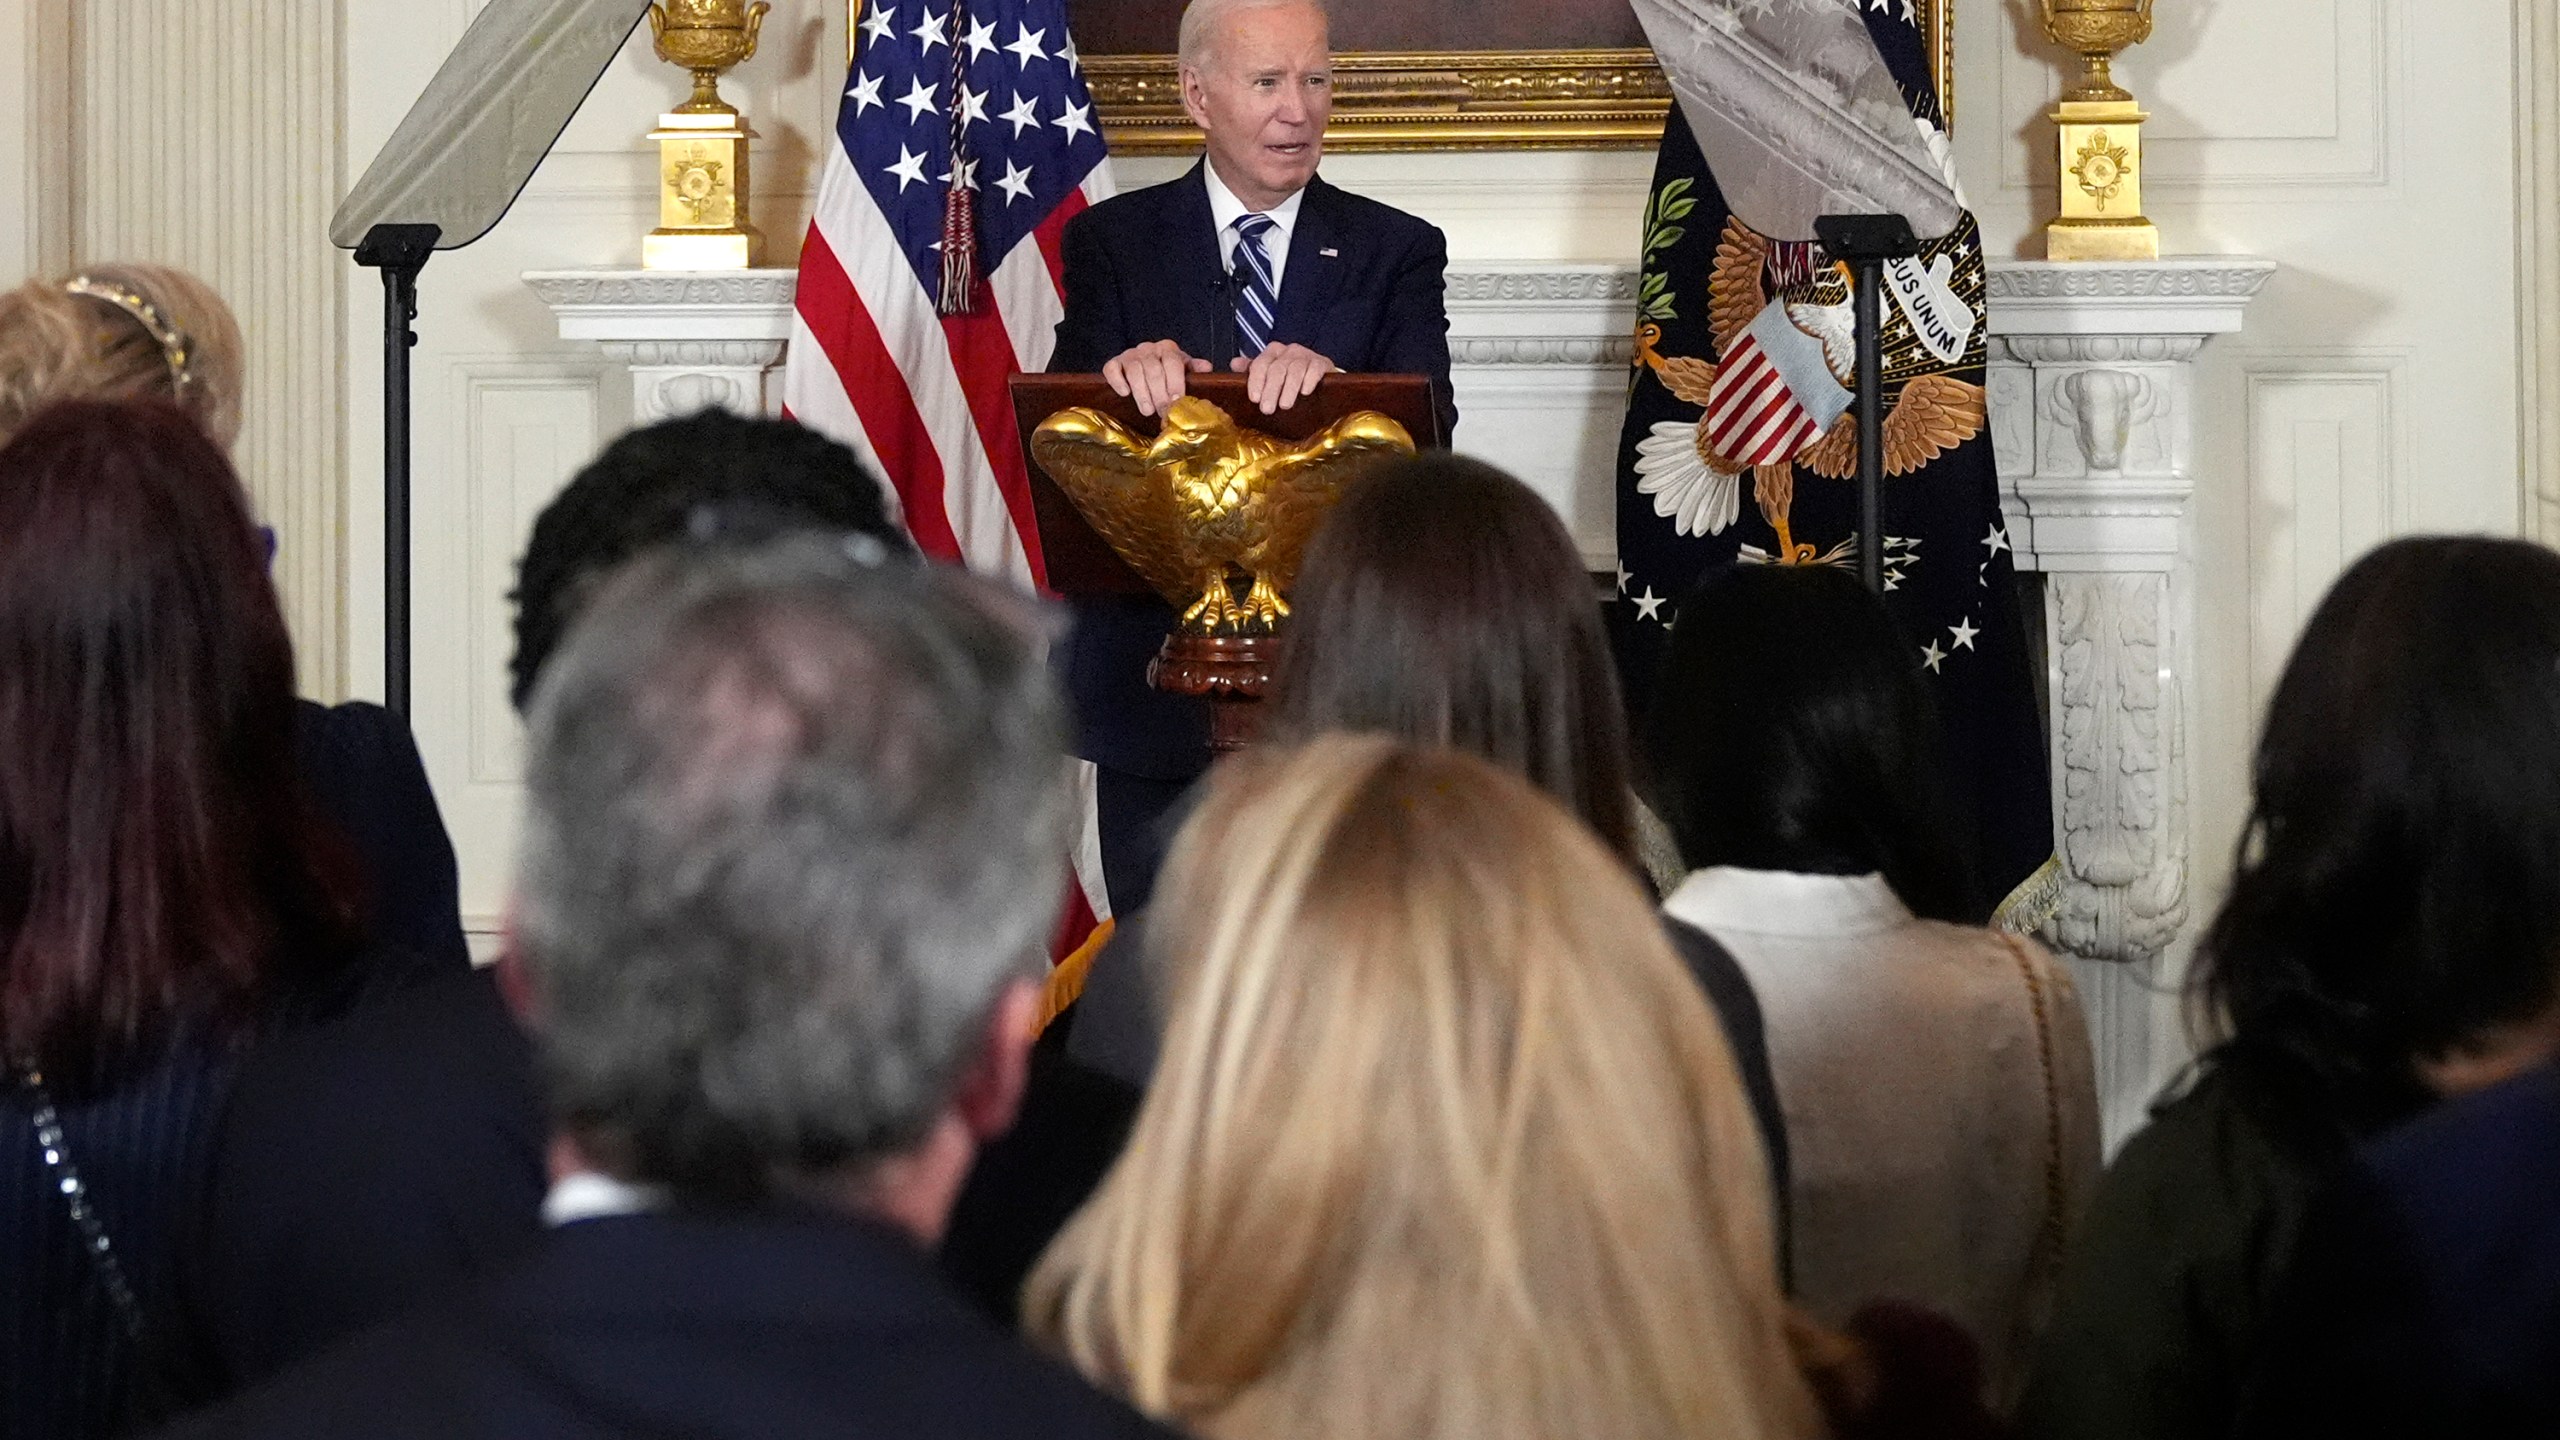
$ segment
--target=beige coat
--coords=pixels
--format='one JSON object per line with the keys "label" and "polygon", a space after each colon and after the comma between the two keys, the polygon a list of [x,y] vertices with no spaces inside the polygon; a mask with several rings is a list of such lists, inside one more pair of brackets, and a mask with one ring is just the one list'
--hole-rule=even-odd
{"label": "beige coat", "polygon": [[2052,1300],[2062,1241],[2100,1170],[2099,1126],[2088,1031],[2069,974],[2036,944],[1986,930],[1914,919],[1879,876],[1828,876],[1718,868],[1692,873],[1665,901],[1665,911],[1714,935],[1739,961],[1757,990],[1791,1150],[1794,1281],[1798,1302],[1818,1320],[1837,1325],[1871,1299],[1916,1300],[1962,1323],[1981,1344],[1992,1394],[2004,1406],[2013,1394]]}

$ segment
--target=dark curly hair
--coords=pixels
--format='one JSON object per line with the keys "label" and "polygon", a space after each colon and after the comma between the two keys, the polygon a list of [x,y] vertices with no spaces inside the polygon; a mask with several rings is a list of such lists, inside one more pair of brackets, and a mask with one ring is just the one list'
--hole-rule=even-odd
{"label": "dark curly hair", "polygon": [[2521,541],[2434,537],[2397,541],[2368,554],[2342,577],[2314,613],[2275,690],[2253,766],[2253,805],[2229,896],[2202,941],[2194,985],[2228,1035],[2215,1058],[2356,1129],[2383,1123],[2422,1099],[2411,1061],[2547,1010],[2560,987],[2560,554]]}
{"label": "dark curly hair", "polygon": [[1881,873],[1905,906],[1921,917],[1977,926],[1988,918],[1945,778],[1947,767],[1937,715],[1913,653],[1882,603],[1845,571],[1823,567],[1732,565],[1713,571],[1683,604],[1658,672],[1645,728],[1649,794],[1692,870],[1720,865],[1821,874]]}
{"label": "dark curly hair", "polygon": [[519,712],[526,708],[544,665],[601,580],[624,562],[712,523],[729,532],[815,528],[870,534],[904,554],[913,549],[888,510],[884,485],[849,448],[791,421],[751,419],[715,408],[625,433],[585,467],[537,518],[518,572],[511,700]]}

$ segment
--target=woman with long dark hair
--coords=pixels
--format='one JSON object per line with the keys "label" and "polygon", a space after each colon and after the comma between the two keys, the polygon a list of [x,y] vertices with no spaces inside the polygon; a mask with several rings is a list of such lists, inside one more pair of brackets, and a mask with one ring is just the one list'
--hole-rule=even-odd
{"label": "woman with long dark hair", "polygon": [[2316,609],[2273,695],[2252,771],[2252,806],[2227,899],[2199,944],[2192,984],[2207,1048],[2190,1079],[2116,1159],[2076,1240],[2055,1324],[2037,1364],[2021,1419],[2031,1434],[2087,1438],[2226,1433],[2251,1392],[2269,1314],[2311,1194],[2358,1142],[2451,1096],[2522,1072],[2560,1048],[2560,554],[2520,541],[2431,537],[2392,542],[2356,563]]}
{"label": "woman with long dark hair", "polygon": [[37,415],[0,452],[0,1073],[0,1435],[95,1436],[153,1418],[186,1390],[174,1294],[178,1221],[202,1169],[213,1107],[241,1044],[294,1017],[324,1009],[361,970],[354,860],[306,800],[294,761],[293,652],[243,491],[225,458],[194,420],[168,404],[75,403]]}
{"label": "woman with long dark hair", "polygon": [[1664,902],[1668,914],[1713,934],[1739,961],[1759,995],[1791,1149],[1796,1297],[1816,1319],[1837,1324],[1882,1295],[1922,1302],[1962,1322],[1981,1346],[1994,1394],[2013,1393],[2056,1281],[2062,1233],[2099,1169],[2097,1109],[2087,1033],[2068,973],[2032,941],[1991,932],[1952,820],[1935,713],[1911,648],[1880,601],[1845,572],[1822,567],[1732,566],[1709,577],[1679,612],[1647,719],[1652,797],[1691,872]]}

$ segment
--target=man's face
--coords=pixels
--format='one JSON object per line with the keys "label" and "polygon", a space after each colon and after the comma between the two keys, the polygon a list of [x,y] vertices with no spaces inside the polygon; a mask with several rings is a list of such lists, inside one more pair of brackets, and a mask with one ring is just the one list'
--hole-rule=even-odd
{"label": "man's face", "polygon": [[1208,155],[1222,182],[1257,212],[1272,208],[1307,185],[1317,170],[1331,98],[1331,72],[1326,18],[1312,3],[1247,9],[1232,14],[1212,39],[1202,64],[1182,70],[1183,92],[1187,111],[1206,136]]}

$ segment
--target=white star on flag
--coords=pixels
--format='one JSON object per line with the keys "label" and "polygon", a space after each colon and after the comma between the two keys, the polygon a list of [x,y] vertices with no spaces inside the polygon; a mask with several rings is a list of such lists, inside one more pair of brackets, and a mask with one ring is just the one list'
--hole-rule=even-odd
{"label": "white star on flag", "polygon": [[982,56],[997,49],[994,37],[995,25],[990,21],[974,21],[969,24],[963,43],[969,48],[973,57]]}
{"label": "white star on flag", "polygon": [[2010,549],[2010,542],[2003,527],[1996,525],[1990,526],[1985,537],[1980,543],[1986,546],[1989,552],[1995,555],[2001,551]]}
{"label": "white star on flag", "polygon": [[873,76],[862,76],[847,92],[847,98],[855,103],[857,116],[872,108],[878,108],[883,104],[880,91],[885,77]]}
{"label": "white star on flag", "polygon": [[1037,114],[1037,96],[1024,96],[1017,92],[1014,106],[999,117],[1013,126],[1013,134],[1017,139],[1027,130],[1041,123]]}
{"label": "white star on flag", "polygon": [[[977,189],[976,178],[977,162],[973,159],[961,161],[959,167],[959,188],[972,191]],[[946,172],[938,178],[940,183],[947,187],[951,185],[953,178],[951,172]]]}
{"label": "white star on flag", "polygon": [[1016,41],[1004,48],[1017,57],[1018,68],[1026,68],[1048,58],[1042,48],[1042,42],[1045,36],[1045,30],[1031,30],[1018,24]]}
{"label": "white star on flag", "polygon": [[888,167],[888,173],[900,179],[900,194],[911,184],[924,182],[923,168],[925,157],[901,146],[900,160]]}
{"label": "white star on flag", "polygon": [[1632,573],[1621,562],[1616,565],[1617,589],[1620,594],[1626,594],[1633,577]]}
{"label": "white star on flag", "polygon": [[884,7],[865,18],[860,27],[871,41],[885,43],[890,41],[895,13],[895,7]]}
{"label": "white star on flag", "polygon": [[985,123],[988,118],[986,93],[972,90],[965,84],[959,87],[958,114],[957,123],[963,127],[973,123]]}
{"label": "white star on flag", "polygon": [[1076,67],[1081,62],[1071,34],[1062,36],[1062,45],[1055,57],[1070,68]]}
{"label": "white star on flag", "polygon": [[1974,649],[1974,638],[1980,633],[1977,627],[1972,627],[1969,616],[1962,619],[1956,627],[1950,627],[1953,648]]}
{"label": "white star on flag", "polygon": [[1031,191],[1030,180],[1032,172],[1007,159],[1006,172],[997,182],[998,188],[1006,194],[1008,207],[1015,201],[1029,197]]}
{"label": "white star on flag", "polygon": [[911,112],[911,123],[921,120],[927,114],[936,110],[937,104],[933,87],[927,85],[920,76],[913,82],[910,93],[896,102],[909,108]]}
{"label": "white star on flag", "polygon": [[910,34],[920,41],[922,54],[930,54],[935,45],[948,45],[945,29],[948,17],[934,15],[928,10],[920,24]]}
{"label": "white star on flag", "polygon": [[1667,597],[1657,597],[1649,585],[1634,600],[1639,620],[1653,620],[1667,625],[1668,621],[1661,621],[1658,611],[1667,601]]}
{"label": "white star on flag", "polygon": [[1942,673],[1942,664],[1947,657],[1945,652],[1940,649],[1933,640],[1922,650],[1922,658],[1925,666],[1934,673]]}
{"label": "white star on flag", "polygon": [[1079,131],[1088,134],[1096,133],[1089,122],[1090,108],[1082,105],[1069,105],[1054,123],[1065,132],[1070,143]]}

